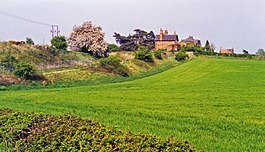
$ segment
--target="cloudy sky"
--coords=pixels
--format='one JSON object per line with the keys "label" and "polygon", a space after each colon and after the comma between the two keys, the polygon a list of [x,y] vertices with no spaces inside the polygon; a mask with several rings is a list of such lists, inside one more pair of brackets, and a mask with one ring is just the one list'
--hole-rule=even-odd
{"label": "cloudy sky", "polygon": [[94,24],[102,26],[103,30],[106,34],[106,40],[110,43],[114,43],[113,33],[116,32],[126,35],[130,33],[137,28],[143,29],[147,31],[153,31],[158,34],[160,28],[168,29],[169,33],[177,32],[181,40],[192,34],[195,38],[201,39],[204,45],[207,39],[216,46],[216,52],[221,47],[230,48],[234,47],[239,54],[244,48],[254,54],[258,48],[265,48],[265,0],[1,0],[0,4],[0,41],[13,40],[23,40],[27,37],[31,38],[37,43],[43,43],[43,38],[47,44],[51,37],[51,27],[32,23],[9,17],[4,15],[3,11],[32,20],[50,24],[58,24],[62,35],[69,36],[74,25],[79,25],[86,21],[92,21]]}

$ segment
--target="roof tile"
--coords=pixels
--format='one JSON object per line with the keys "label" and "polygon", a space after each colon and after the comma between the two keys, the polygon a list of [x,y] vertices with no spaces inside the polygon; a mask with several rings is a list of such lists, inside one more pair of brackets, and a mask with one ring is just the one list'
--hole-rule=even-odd
{"label": "roof tile", "polygon": [[[178,36],[176,35],[163,35],[162,38],[163,41],[174,41],[178,40]],[[160,35],[156,35],[155,40],[156,41],[160,41]]]}

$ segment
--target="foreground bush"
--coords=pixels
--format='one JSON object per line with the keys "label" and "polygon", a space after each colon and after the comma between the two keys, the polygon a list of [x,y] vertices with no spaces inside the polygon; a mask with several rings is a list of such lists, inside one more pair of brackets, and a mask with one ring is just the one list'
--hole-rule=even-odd
{"label": "foreground bush", "polygon": [[110,72],[124,76],[129,76],[129,71],[126,67],[121,64],[121,60],[118,58],[113,56],[109,56],[111,57],[101,59],[100,62],[100,66],[105,69],[109,72]]}
{"label": "foreground bush", "polygon": [[160,138],[153,135],[139,134],[133,134],[131,131],[127,132],[123,132],[115,128],[106,127],[102,124],[75,116],[70,115],[62,116],[53,116],[28,112],[21,112],[4,109],[0,109],[0,142],[7,150],[14,151],[175,151],[198,151],[186,142],[181,142],[177,141],[173,138],[169,138],[166,140]]}

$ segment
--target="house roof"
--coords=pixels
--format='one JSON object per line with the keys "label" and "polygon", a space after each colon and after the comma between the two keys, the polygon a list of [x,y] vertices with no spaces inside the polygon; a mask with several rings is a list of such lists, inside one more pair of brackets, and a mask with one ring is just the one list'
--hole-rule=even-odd
{"label": "house roof", "polygon": [[220,51],[234,51],[233,47],[232,49],[229,49],[221,48]]}
{"label": "house roof", "polygon": [[201,41],[197,39],[195,39],[191,36],[190,36],[187,38],[182,40],[182,42],[193,42],[199,44],[201,44]]}
{"label": "house roof", "polygon": [[[162,41],[178,41],[178,36],[176,35],[164,35],[163,33],[162,37]],[[155,40],[156,41],[160,41],[160,35],[156,35]]]}

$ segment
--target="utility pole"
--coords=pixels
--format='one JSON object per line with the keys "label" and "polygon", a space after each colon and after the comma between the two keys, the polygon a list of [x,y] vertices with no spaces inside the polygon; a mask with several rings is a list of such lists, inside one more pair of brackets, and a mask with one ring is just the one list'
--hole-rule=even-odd
{"label": "utility pole", "polygon": [[55,33],[54,29],[55,25],[51,25],[52,29],[51,31],[52,35],[52,38],[54,38],[54,33]]}
{"label": "utility pole", "polygon": [[57,36],[59,36],[60,32],[58,25],[56,25],[56,30]]}
{"label": "utility pole", "polygon": [[51,31],[52,35],[52,37],[53,39],[56,33],[56,36],[59,36],[60,30],[59,31],[59,26],[57,25],[51,25],[52,29]]}

